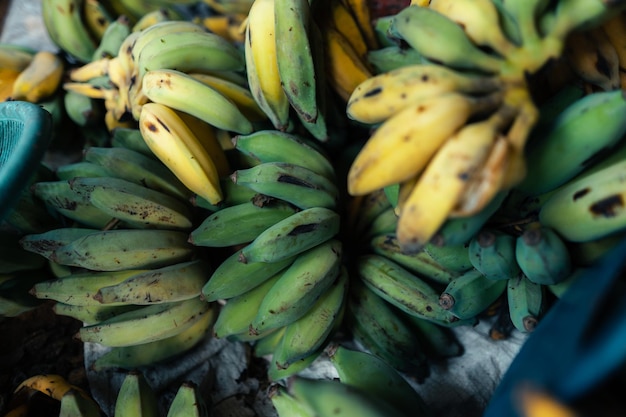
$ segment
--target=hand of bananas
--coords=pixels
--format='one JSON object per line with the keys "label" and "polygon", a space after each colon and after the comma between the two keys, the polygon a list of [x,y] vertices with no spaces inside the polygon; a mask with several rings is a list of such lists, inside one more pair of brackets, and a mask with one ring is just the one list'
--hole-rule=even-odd
{"label": "hand of bananas", "polygon": [[[59,53],[0,44],[0,98],[38,102],[56,117],[56,148],[81,151],[69,161],[43,166],[3,224],[9,242],[0,260],[0,314],[11,317],[51,299],[56,313],[74,317],[84,323],[76,338],[108,347],[91,366],[98,371],[109,368],[134,369],[172,359],[211,336],[250,344],[255,355],[268,358],[268,375],[274,384],[268,393],[280,415],[326,416],[338,409],[368,415],[428,415],[428,407],[410,393],[378,392],[354,374],[360,365],[405,392],[395,373],[401,371],[422,382],[429,376],[432,363],[464,353],[452,329],[499,314],[491,338],[503,338],[512,331],[532,333],[551,306],[591,266],[626,237],[626,75],[626,2],[593,0],[416,0],[390,16],[373,16],[365,0],[114,1],[52,0],[42,3],[43,21]],[[343,364],[341,383],[318,384],[296,376],[322,356]],[[347,338],[382,361],[348,355],[344,347],[330,353],[328,345]],[[188,390],[180,404],[193,401],[194,390]]]}

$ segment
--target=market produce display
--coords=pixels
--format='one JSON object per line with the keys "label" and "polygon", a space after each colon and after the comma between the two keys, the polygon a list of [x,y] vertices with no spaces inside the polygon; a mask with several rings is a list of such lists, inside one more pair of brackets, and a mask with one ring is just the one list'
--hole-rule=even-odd
{"label": "market produce display", "polygon": [[[53,167],[42,161],[12,211],[2,220],[0,268],[0,317],[14,317],[48,301],[56,314],[75,318],[83,324],[74,338],[108,348],[91,366],[94,371],[117,369],[127,373],[115,406],[115,416],[157,416],[161,411],[141,369],[174,361],[208,337],[221,338],[247,345],[254,356],[267,359],[268,396],[280,417],[432,415],[428,405],[406,379],[425,382],[433,365],[473,349],[460,343],[451,328],[492,320],[490,338],[502,339],[517,331],[531,336],[555,302],[626,236],[626,95],[626,2],[594,0],[413,0],[392,13],[378,15],[366,0],[260,0],[148,1],[49,0],[42,2],[43,22],[59,53],[0,43],[0,99],[35,102],[51,113],[54,127],[51,149],[77,156]],[[6,415],[20,415],[37,391],[58,402],[60,416],[99,415],[102,411],[90,396],[62,380],[63,393],[49,390],[52,376],[41,375],[19,387]],[[200,387],[189,381],[182,383],[166,415],[208,416],[211,407]],[[328,358],[340,376],[336,381],[299,375],[320,357]]]}

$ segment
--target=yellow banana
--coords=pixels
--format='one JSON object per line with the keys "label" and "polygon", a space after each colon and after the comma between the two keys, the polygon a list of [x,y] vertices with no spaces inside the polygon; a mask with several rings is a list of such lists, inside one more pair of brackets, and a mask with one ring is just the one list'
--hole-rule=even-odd
{"label": "yellow banana", "polygon": [[156,103],[147,103],[142,108],[139,123],[139,128],[146,143],[157,157],[175,174],[180,181],[192,191],[213,204],[219,203],[222,199],[222,195],[217,168],[207,151],[199,140],[176,113],[170,108],[164,105]]}
{"label": "yellow banana", "polygon": [[398,241],[405,252],[418,252],[429,241],[454,210],[467,185],[481,168],[488,156],[504,124],[508,121],[500,113],[496,113],[488,119],[467,124],[445,142],[429,163],[408,196],[399,215],[397,230]]}
{"label": "yellow banana", "polygon": [[370,2],[367,0],[342,0],[346,8],[351,12],[359,27],[365,41],[369,49],[373,50],[379,47],[378,41],[372,23],[373,17],[370,8]]}
{"label": "yellow banana", "polygon": [[8,68],[4,68],[0,67],[0,102],[6,101],[12,97],[13,89],[13,85],[15,81],[20,74],[20,71],[14,69]]}
{"label": "yellow banana", "polygon": [[37,374],[22,381],[14,391],[16,393],[24,388],[32,389],[40,392],[60,401],[65,393],[72,389],[77,389],[82,393],[86,395],[84,391],[70,383],[67,379],[60,375],[56,374]]}
{"label": "yellow banana", "polygon": [[10,44],[0,44],[0,68],[10,70],[21,72],[23,70],[29,65],[33,58],[35,52],[24,49],[22,47]]}
{"label": "yellow banana", "polygon": [[108,11],[101,0],[84,0],[82,12],[84,22],[86,27],[96,41],[100,41],[109,24],[113,21],[113,17]]}
{"label": "yellow banana", "polygon": [[13,84],[12,99],[17,100],[25,100],[34,103],[36,103],[50,97],[57,91],[61,84],[64,71],[64,61],[57,55],[49,51],[42,50],[35,53],[32,60],[29,64],[19,75],[15,80]]}
{"label": "yellow banana", "polygon": [[330,6],[330,19],[333,26],[337,30],[347,39],[349,43],[360,58],[364,60],[369,48],[358,24],[348,8],[343,4],[342,0],[332,0]]}
{"label": "yellow banana", "polygon": [[443,144],[464,125],[472,115],[498,105],[497,96],[483,99],[475,99],[459,93],[448,93],[420,100],[385,121],[372,135],[354,160],[348,174],[348,192],[352,195],[366,194],[380,188],[405,181],[420,173]]}
{"label": "yellow banana", "polygon": [[87,82],[97,77],[108,76],[109,70],[109,65],[110,57],[106,57],[91,61],[81,66],[70,69],[68,76],[71,81],[76,82]]}

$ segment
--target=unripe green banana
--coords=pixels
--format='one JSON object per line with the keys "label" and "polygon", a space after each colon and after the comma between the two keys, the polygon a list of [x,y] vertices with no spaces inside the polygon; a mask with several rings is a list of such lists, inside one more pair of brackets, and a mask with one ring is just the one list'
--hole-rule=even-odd
{"label": "unripe green banana", "polygon": [[267,395],[275,409],[279,417],[315,417],[313,410],[303,403],[297,400],[290,394],[285,386],[275,382],[269,386]]}
{"label": "unripe green banana", "polygon": [[92,126],[104,119],[104,112],[101,101],[87,96],[71,90],[67,90],[63,95],[63,103],[66,114],[70,118],[72,122],[81,127]]}
{"label": "unripe green banana", "polygon": [[216,205],[211,204],[204,198],[197,194],[193,195],[190,199],[193,206],[200,207],[212,211],[216,211],[228,207],[252,201],[257,194],[255,191],[243,185],[236,184],[228,178],[220,178],[220,184],[223,194],[223,200]]}
{"label": "unripe green banana", "polygon": [[156,160],[156,157],[144,141],[140,131],[138,128],[127,128],[117,127],[111,133],[111,147],[119,147],[129,149],[150,157]]}
{"label": "unripe green banana", "polygon": [[253,347],[255,356],[258,357],[271,356],[278,347],[281,342],[286,329],[287,328],[283,327],[274,330],[265,335],[261,338],[257,339],[254,343]]}
{"label": "unripe green banana", "polygon": [[158,400],[155,392],[146,379],[143,373],[137,370],[130,370],[124,378],[121,385],[115,401],[114,415],[118,417],[158,417],[160,413],[158,405]]}
{"label": "unripe green banana", "polygon": [[411,272],[416,274],[430,281],[445,285],[460,274],[447,269],[437,263],[426,251],[420,251],[416,253],[407,254],[402,252],[396,236],[393,234],[379,235],[371,240],[370,245],[373,253],[383,256],[397,263]]}
{"label": "unripe green banana", "polygon": [[547,130],[539,131],[535,136],[530,138],[525,160],[530,168],[523,181],[515,187],[530,195],[537,195],[554,189],[564,184],[581,172],[590,164],[597,160],[598,156],[605,154],[620,141],[626,132],[626,121],[622,116],[626,110],[626,97],[621,89],[616,91],[605,91],[589,94],[577,100],[560,113]]}
{"label": "unripe green banana", "polygon": [[190,205],[186,205],[178,199],[162,192],[123,179],[110,177],[94,177],[88,178],[78,177],[69,181],[70,188],[88,199],[93,206],[105,213],[111,218],[115,218],[139,228],[144,227],[177,230],[189,230],[192,226]]}
{"label": "unripe green banana", "polygon": [[209,417],[209,412],[206,404],[202,396],[198,385],[190,381],[185,381],[180,386],[170,404],[168,410],[166,417]]}
{"label": "unripe green banana", "polygon": [[189,240],[193,245],[211,247],[222,247],[238,245],[253,241],[258,235],[269,227],[295,213],[296,209],[292,206],[281,201],[272,201],[264,205],[258,205],[250,201],[240,204],[223,208],[210,215],[190,233]]}
{"label": "unripe green banana", "polygon": [[368,227],[366,232],[365,238],[375,238],[382,235],[393,234],[395,233],[397,225],[398,217],[393,207],[389,207],[377,216],[372,221]]}
{"label": "unripe green banana", "polygon": [[335,208],[338,202],[338,190],[334,182],[319,174],[307,168],[294,164],[283,162],[265,162],[250,168],[236,170],[231,176],[232,181],[240,185],[244,185],[259,193],[286,201],[302,209],[314,207],[325,207],[331,209]]}
{"label": "unripe green banana", "polygon": [[250,331],[259,334],[269,330],[287,325],[299,319],[309,311],[320,297],[336,280],[341,271],[342,251],[341,241],[330,239],[304,252],[300,253],[289,267],[281,273],[281,277],[265,296],[250,327]]}
{"label": "unripe green banana", "polygon": [[442,293],[439,299],[440,306],[461,319],[470,319],[476,317],[492,305],[505,291],[507,280],[495,280],[487,278],[478,270],[471,270],[467,272],[451,281]]}
{"label": "unripe green banana", "polygon": [[236,149],[261,163],[272,162],[284,162],[294,164],[308,169],[331,180],[335,178],[335,173],[334,168],[325,154],[307,139],[298,135],[291,133],[283,132],[276,130],[260,130],[247,135],[238,135],[232,138],[235,149]]}
{"label": "unripe green banana", "polygon": [[52,310],[55,314],[63,316],[71,317],[82,322],[86,325],[92,325],[108,319],[125,312],[140,308],[139,306],[129,305],[79,305],[69,304],[62,302],[55,302],[52,306]]}
{"label": "unripe green banana", "polygon": [[[418,51],[412,48],[408,48],[397,45],[390,45],[377,49],[368,51],[366,58],[371,67],[375,70],[375,74],[381,74],[407,66],[421,64],[425,63],[425,60]],[[379,18],[377,22],[382,21]]]}
{"label": "unripe green banana", "polygon": [[120,15],[107,26],[97,47],[93,54],[91,61],[94,61],[103,58],[112,57],[116,57],[123,42],[130,33],[131,31],[131,27],[129,17],[124,15]]}
{"label": "unripe green banana", "polygon": [[61,180],[67,181],[75,177],[88,177],[107,176],[109,175],[109,171],[97,164],[85,161],[74,162],[59,166],[55,172],[58,179]]}
{"label": "unripe green banana", "polygon": [[464,347],[451,329],[421,318],[409,315],[405,315],[410,325],[415,328],[420,344],[423,348],[425,353],[428,358],[433,358],[436,360],[457,357],[464,353]]}
{"label": "unripe green banana", "polygon": [[123,304],[144,305],[180,301],[200,296],[202,287],[210,277],[210,270],[208,264],[200,259],[179,263],[135,274],[119,283],[101,287],[93,297],[102,304]]}
{"label": "unripe green banana", "polygon": [[473,268],[470,260],[468,244],[447,245],[441,246],[432,243],[428,243],[424,246],[423,251],[429,254],[434,261],[451,271],[458,273],[463,273]]}
{"label": "unripe green banana", "polygon": [[56,248],[49,254],[48,258],[63,265],[80,267],[98,271],[115,271],[140,268],[154,268],[188,260],[195,253],[195,248],[187,242],[187,233],[179,231],[154,229],[145,230],[133,229],[119,229],[115,230],[97,231],[83,235],[60,247]]}
{"label": "unripe green banana", "polygon": [[357,205],[354,209],[355,212],[354,219],[351,219],[355,235],[360,236],[365,233],[366,233],[372,222],[387,209],[393,208],[385,189],[379,189],[360,197],[356,198],[353,203]]}
{"label": "unripe green banana", "polygon": [[198,297],[182,301],[149,305],[123,313],[98,323],[80,328],[75,337],[84,342],[92,342],[111,347],[119,347],[137,345],[163,339],[174,336],[187,329],[199,320],[204,315],[209,313],[209,304]]}
{"label": "unripe green banana", "polygon": [[544,308],[546,299],[545,298],[543,285],[531,281],[523,274],[518,274],[518,276],[509,279],[506,290],[507,294],[510,317],[515,328],[524,333],[532,332],[537,325]]}
{"label": "unripe green banana", "polygon": [[33,233],[24,235],[20,240],[20,245],[26,250],[40,255],[49,259],[55,250],[70,243],[76,239],[83,237],[90,234],[99,232],[98,229],[74,227],[66,227],[62,228],[56,228],[40,233]]}
{"label": "unripe green banana", "polygon": [[485,228],[470,240],[469,247],[470,261],[475,268],[488,279],[501,280],[505,280],[516,276],[520,271],[515,255],[516,239],[513,235]]}
{"label": "unripe green banana", "polygon": [[320,357],[323,352],[323,349],[319,349],[319,350],[293,363],[287,368],[283,369],[276,367],[270,367],[268,370],[268,377],[270,381],[279,381],[287,379],[302,372],[311,367],[313,363]]}
{"label": "unripe green banana", "polygon": [[564,2],[559,2],[553,16],[545,14],[544,19],[550,25],[545,31],[547,36],[564,38],[570,31],[588,29],[598,24],[613,14],[623,8],[623,3],[619,1],[610,2],[602,0],[572,0]]}
{"label": "unripe green banana", "polygon": [[515,251],[517,262],[521,270],[528,279],[533,282],[538,284],[549,285],[555,284],[567,278],[572,270],[572,261],[569,250],[560,235],[552,228],[545,226],[532,228],[525,231],[517,238]]}
{"label": "unripe green banana", "polygon": [[173,336],[151,342],[135,345],[120,347],[112,347],[103,354],[95,359],[91,366],[94,371],[98,372],[108,368],[135,369],[139,367],[148,366],[166,362],[188,351],[210,335],[211,326],[215,323],[218,313],[217,304],[210,304],[207,312],[197,321],[188,328]]}
{"label": "unripe green banana", "polygon": [[296,213],[270,227],[263,232],[252,242],[240,251],[240,262],[277,262],[301,253],[318,245],[334,237],[339,232],[340,222],[340,215],[329,209],[321,207],[313,207]]}
{"label": "unripe green banana", "polygon": [[422,398],[400,373],[382,359],[370,353],[348,348],[344,346],[335,344],[328,347],[326,351],[331,362],[338,373],[339,379],[342,383],[356,387],[373,396],[380,398],[407,415],[429,416],[430,412]]}
{"label": "unripe green banana", "polygon": [[626,227],[626,212],[624,206],[626,199],[625,177],[626,159],[604,168],[571,181],[554,193],[544,204],[539,214],[539,220],[542,224],[555,230],[568,241],[581,242],[600,238],[618,232]]}
{"label": "unripe green banana", "polygon": [[420,7],[416,5],[412,5],[397,13],[389,29],[392,35],[405,41],[422,55],[429,60],[442,63],[453,68],[476,70],[489,73],[499,73],[504,62],[497,57],[485,53],[472,42],[461,26],[441,13],[427,7]]}
{"label": "unripe green banana", "polygon": [[100,407],[96,401],[82,392],[74,388],[72,388],[62,395],[60,402],[59,417],[100,417],[103,413]]}
{"label": "unripe green banana", "polygon": [[202,295],[208,302],[223,299],[229,299],[243,294],[261,284],[289,266],[293,263],[297,256],[293,256],[280,261],[268,263],[262,262],[254,262],[242,263],[239,259],[239,252],[235,252],[220,263],[202,289]]}

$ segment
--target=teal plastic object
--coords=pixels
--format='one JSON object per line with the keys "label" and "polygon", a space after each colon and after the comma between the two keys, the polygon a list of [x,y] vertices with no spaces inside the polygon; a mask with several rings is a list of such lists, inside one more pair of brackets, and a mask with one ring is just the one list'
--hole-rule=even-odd
{"label": "teal plastic object", "polygon": [[38,105],[24,101],[7,101],[0,103],[0,220],[4,219],[13,207],[22,191],[27,185],[32,176],[37,170],[52,137],[52,121],[51,114]]}

